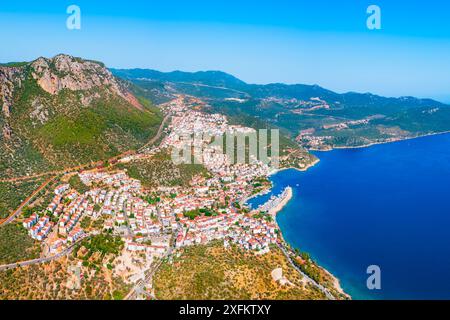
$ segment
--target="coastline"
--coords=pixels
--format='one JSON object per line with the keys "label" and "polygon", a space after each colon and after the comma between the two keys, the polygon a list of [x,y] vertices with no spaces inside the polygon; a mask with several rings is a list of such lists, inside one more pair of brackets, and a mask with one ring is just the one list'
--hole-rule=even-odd
{"label": "coastline", "polygon": [[287,188],[287,194],[282,201],[273,208],[270,210],[269,214],[273,215],[275,217],[287,204],[292,198],[293,196],[293,191],[291,187],[289,185]]}
{"label": "coastline", "polygon": [[[305,172],[311,168],[317,165],[320,161],[320,159],[319,158],[315,158],[317,159],[310,163],[306,166],[307,167],[301,168],[290,166],[291,167],[286,167],[275,169],[269,173],[268,177],[269,177],[278,173],[286,170],[293,169],[301,172]],[[315,151],[314,149],[313,151]]]}
{"label": "coastline", "polygon": [[[274,220],[277,226],[280,231],[280,236],[282,245],[287,248],[289,244],[283,236],[281,229],[276,220],[277,214],[282,211],[282,210],[289,202],[293,197],[293,191],[292,187],[288,186],[287,188],[287,193],[283,200],[280,203],[270,210],[269,214],[274,216]],[[339,293],[343,295],[349,299],[352,297],[342,289],[340,282],[340,280],[329,271],[323,267],[319,265],[316,266],[321,269],[332,278],[333,282],[333,288]],[[318,159],[314,164],[318,163],[319,161]],[[284,171],[290,168],[285,168]]]}
{"label": "coastline", "polygon": [[[450,130],[445,132],[434,133],[390,141],[376,142],[365,145],[359,146],[337,147],[333,147],[327,150],[318,150],[310,149],[307,151],[316,151],[325,152],[332,151],[336,149],[359,149],[366,148],[377,145],[387,144],[411,140],[441,135],[450,134]],[[325,268],[317,264],[318,269],[319,268],[329,275],[333,280],[333,288],[338,292],[349,299],[352,299],[351,295],[345,292],[341,285],[340,280],[335,276],[331,272]],[[315,166],[321,161],[318,157],[316,160],[309,164],[304,168],[292,167],[288,167],[276,169],[269,173],[268,178],[278,173],[289,169],[293,169],[302,172],[304,172]],[[293,196],[292,187],[287,187],[289,188],[288,195],[281,203],[271,210],[271,214],[275,216],[286,206]],[[291,245],[286,241],[284,237],[281,229],[277,221],[276,223],[280,231],[280,236],[283,246],[288,247]],[[257,194],[251,196],[242,202],[245,203],[252,199],[262,195],[266,192],[272,188],[266,189]]]}
{"label": "coastline", "polygon": [[[430,133],[422,135],[415,136],[413,137],[409,137],[387,141],[378,142],[374,142],[367,144],[359,146],[335,146],[331,147],[328,149],[316,149],[314,148],[308,149],[308,151],[327,152],[335,150],[356,149],[361,149],[379,145],[394,143],[412,140],[424,138],[432,136],[436,136],[450,134],[450,131],[443,131],[445,132]],[[299,170],[302,171],[306,171],[307,169],[305,170]]]}

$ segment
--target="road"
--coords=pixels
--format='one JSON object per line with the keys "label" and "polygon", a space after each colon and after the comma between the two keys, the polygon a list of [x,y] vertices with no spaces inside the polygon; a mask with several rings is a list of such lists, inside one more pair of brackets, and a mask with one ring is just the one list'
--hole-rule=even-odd
{"label": "road", "polygon": [[323,286],[318,283],[307,275],[300,269],[298,268],[292,260],[291,255],[289,254],[284,246],[280,244],[278,244],[279,247],[282,251],[294,269],[298,271],[306,280],[317,288],[330,300],[336,300],[336,298]]}
{"label": "road", "polygon": [[[67,168],[57,171],[52,171],[29,176],[18,177],[14,178],[6,179],[1,179],[0,182],[15,182],[28,180],[46,176],[50,175],[55,176],[49,179],[45,182],[35,191],[7,218],[3,220],[0,220],[0,227],[8,224],[12,222],[21,212],[24,207],[29,204],[33,197],[37,194],[59,175],[86,169],[93,168],[103,165],[103,161],[98,161],[87,164],[81,165],[75,167]],[[139,150],[141,150],[148,146],[154,144],[161,136],[166,122],[170,119],[171,115],[169,114],[164,117],[156,135]],[[136,151],[128,151],[107,160],[110,162],[113,162],[130,155],[136,154]]]}
{"label": "road", "polygon": [[144,280],[139,280],[127,295],[124,299],[125,300],[136,300],[139,294],[145,292],[144,288],[145,288],[146,284],[150,283],[155,272],[158,270],[162,263],[163,259],[160,259],[155,265],[151,266],[150,270],[147,273]]}
{"label": "road", "polygon": [[154,144],[161,136],[164,129],[164,127],[167,121],[170,119],[171,115],[172,114],[167,114],[164,118],[157,132],[156,136],[153,137],[153,138],[140,148],[138,152],[140,152],[145,149],[145,148]]}
{"label": "road", "polygon": [[27,198],[23,201],[19,207],[7,218],[1,221],[0,222],[0,227],[6,225],[10,223],[22,212],[23,208],[29,204],[32,199],[50,183],[56,179],[57,178],[56,176],[47,180],[37,189]]}
{"label": "road", "polygon": [[[101,160],[96,162],[92,162],[88,164],[84,164],[55,171],[45,172],[33,175],[18,177],[5,179],[1,179],[0,182],[15,182],[29,180],[39,178],[45,176],[52,175],[60,175],[87,169],[98,167],[103,165],[105,161]],[[113,162],[123,157],[130,155],[135,154],[135,151],[128,151],[121,154],[106,160],[109,162]]]}
{"label": "road", "polygon": [[[77,166],[53,171],[45,172],[37,174],[11,178],[4,179],[0,179],[1,183],[24,181],[34,179],[51,175],[59,175],[86,169],[93,168],[103,165],[104,161],[99,161],[95,162],[92,162],[88,164],[84,164]],[[147,147],[155,143],[161,136],[166,122],[170,119],[171,115],[169,114],[164,117],[164,118],[155,136],[138,150],[142,150]],[[127,156],[132,155],[137,153],[131,150],[106,160],[109,162],[113,162]]]}
{"label": "road", "polygon": [[64,250],[62,252],[52,256],[43,258],[39,258],[31,260],[4,265],[0,265],[0,271],[4,271],[9,269],[13,269],[19,267],[21,267],[48,262],[59,259],[65,256],[71,252],[75,246],[83,240],[89,236],[86,236],[81,238],[70,246]]}
{"label": "road", "polygon": [[149,296],[155,300],[156,300],[156,297],[150,294],[145,293],[145,292],[144,288],[147,284],[152,282],[152,278],[163,262],[163,261],[171,255],[174,248],[174,246],[171,246],[163,257],[154,265],[148,270],[144,280],[140,280],[132,289],[127,295],[124,299],[125,300],[136,300],[138,296],[139,293],[143,293]]}

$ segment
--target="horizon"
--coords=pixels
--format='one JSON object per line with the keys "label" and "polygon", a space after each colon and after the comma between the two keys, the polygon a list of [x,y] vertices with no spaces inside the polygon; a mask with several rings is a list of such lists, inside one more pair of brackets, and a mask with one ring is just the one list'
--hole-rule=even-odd
{"label": "horizon", "polygon": [[[291,85],[297,85],[318,86],[324,89],[340,94],[356,93],[359,94],[369,94],[379,96],[386,98],[415,98],[425,100],[430,99],[450,106],[450,95],[447,97],[448,101],[431,97],[407,96],[393,96],[377,94],[370,92],[347,91],[341,92],[335,91],[316,83],[291,83],[277,82],[257,83],[247,82],[238,77],[234,75],[221,70],[203,70],[191,71],[177,70],[163,71],[155,69],[135,67],[136,68],[122,68],[110,67],[106,65],[104,66],[109,70],[149,70],[164,73],[166,74],[175,72],[188,73],[215,72],[223,73],[233,77],[249,85],[272,85],[276,84]],[[19,63],[31,63],[37,59],[42,57],[45,58],[50,59],[59,55],[68,55],[76,58],[80,58],[86,60],[96,61],[87,57],[74,56],[66,53],[59,53],[51,57],[47,57],[41,56],[33,60],[29,61],[10,61],[0,62],[0,64]],[[101,61],[97,61],[98,62],[104,63]]]}
{"label": "horizon", "polygon": [[0,300],[67,301],[148,301],[157,308],[161,300],[174,305],[168,311],[178,317],[277,316],[277,301],[288,300],[294,309],[305,301],[408,300],[450,299],[450,205],[447,185],[450,178],[450,3],[439,0],[189,0],[134,0],[123,2],[100,0],[43,0],[0,3],[0,203]]}
{"label": "horizon", "polygon": [[[125,8],[118,3],[78,1],[66,1],[56,4],[46,0],[38,4],[20,4],[8,3],[0,5],[0,34],[9,47],[0,53],[0,61],[30,61],[39,56],[50,57],[62,52],[75,56],[104,62],[109,68],[126,69],[136,68],[157,70],[163,72],[179,71],[190,72],[217,70],[230,74],[247,83],[258,84],[280,83],[317,85],[338,93],[352,92],[369,93],[389,97],[408,96],[433,99],[450,104],[450,56],[450,25],[445,22],[445,12],[450,10],[450,4],[434,0],[435,5],[403,0],[394,3],[384,0],[374,1],[381,9],[382,30],[368,30],[366,24],[368,16],[366,10],[372,1],[350,1],[338,4],[323,0],[313,4],[304,1],[275,3],[270,1],[240,3],[235,1],[209,3],[201,0],[185,3],[175,0],[165,3],[154,1],[147,3],[133,2]],[[81,10],[81,30],[66,29],[67,6],[77,4]]]}

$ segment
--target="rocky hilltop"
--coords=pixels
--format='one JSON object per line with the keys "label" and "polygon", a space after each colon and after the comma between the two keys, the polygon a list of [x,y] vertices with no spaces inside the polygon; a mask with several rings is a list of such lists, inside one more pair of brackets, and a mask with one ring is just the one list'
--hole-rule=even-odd
{"label": "rocky hilltop", "polygon": [[0,177],[30,174],[48,169],[102,159],[141,145],[151,136],[160,119],[158,111],[145,100],[136,98],[119,79],[114,76],[102,63],[61,54],[51,58],[39,58],[29,63],[19,63],[0,66],[0,102],[1,106],[0,121],[1,132],[0,143]]}
{"label": "rocky hilltop", "polygon": [[[138,108],[143,108],[140,104],[116,79],[112,74],[103,64],[94,61],[84,60],[67,55],[61,54],[49,59],[41,57],[30,63],[18,67],[0,66],[0,98],[3,104],[2,109],[5,116],[8,117],[13,100],[14,88],[20,87],[28,71],[31,76],[44,91],[52,95],[58,94],[65,89],[72,91],[87,91],[101,87],[106,90],[123,98],[133,105]],[[85,100],[83,104],[88,105],[88,101]]]}

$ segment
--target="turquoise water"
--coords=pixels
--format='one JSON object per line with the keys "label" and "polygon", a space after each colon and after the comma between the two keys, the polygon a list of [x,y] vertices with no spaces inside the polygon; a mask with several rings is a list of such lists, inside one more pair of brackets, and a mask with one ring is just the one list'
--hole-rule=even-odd
{"label": "turquoise water", "polygon": [[[450,299],[450,135],[440,135],[358,149],[336,150],[329,152],[316,152],[321,162],[306,172],[300,172],[292,169],[279,172],[271,177],[274,187],[271,193],[248,201],[254,207],[265,201],[273,194],[277,195],[289,184],[293,189],[293,198],[278,215],[277,220],[285,238],[291,245],[309,253],[316,260],[340,279],[342,287],[355,299]],[[381,290],[368,290],[366,286],[367,270],[369,265],[378,265],[381,269]]]}

